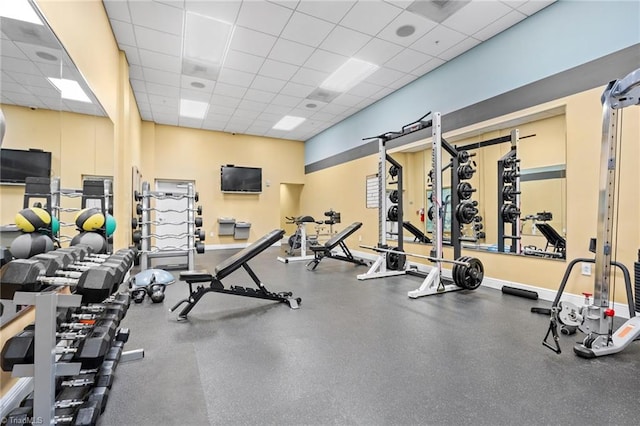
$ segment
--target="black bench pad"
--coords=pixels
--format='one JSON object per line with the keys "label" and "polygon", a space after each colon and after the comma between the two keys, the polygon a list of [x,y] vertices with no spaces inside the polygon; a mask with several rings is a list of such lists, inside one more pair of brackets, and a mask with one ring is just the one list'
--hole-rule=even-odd
{"label": "black bench pad", "polygon": [[244,264],[265,250],[276,242],[283,238],[285,231],[280,229],[276,229],[267,234],[247,247],[236,253],[215,267],[215,274],[216,278],[221,279],[227,276],[239,268]]}
{"label": "black bench pad", "polygon": [[208,282],[212,280],[212,275],[208,271],[204,270],[193,270],[191,271],[184,271],[180,272],[179,278],[181,281],[185,281],[193,283],[198,282]]}
{"label": "black bench pad", "polygon": [[403,221],[403,228],[407,230],[420,242],[426,243],[430,243],[431,241],[421,230],[411,223],[409,222]]}
{"label": "black bench pad", "polygon": [[362,226],[362,222],[354,222],[354,223],[345,228],[340,232],[335,235],[327,241],[326,241],[324,245],[314,246],[310,247],[312,251],[320,251],[331,250],[340,244],[339,243],[347,238],[356,231]]}

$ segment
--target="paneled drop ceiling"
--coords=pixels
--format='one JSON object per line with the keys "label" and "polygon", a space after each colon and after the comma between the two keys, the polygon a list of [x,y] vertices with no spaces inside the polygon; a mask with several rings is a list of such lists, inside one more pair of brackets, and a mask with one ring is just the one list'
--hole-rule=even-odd
{"label": "paneled drop ceiling", "polygon": [[[142,118],[155,123],[289,139],[306,140],[546,7],[556,0],[357,0],[229,0],[103,0],[117,43],[125,53],[130,66],[130,80]],[[185,21],[188,15],[210,18],[234,25],[222,66],[209,73],[193,72],[203,68],[190,66],[184,56]],[[39,95],[38,85],[21,89],[10,73],[37,74],[42,58],[34,57],[3,32],[2,49],[2,102],[30,106],[53,107],[52,100]],[[328,95],[318,88],[326,78],[352,57],[378,66],[377,70],[347,92]],[[208,107],[203,120],[180,116],[180,99],[206,103]],[[285,115],[306,118],[304,122],[291,131],[276,130],[272,127]],[[63,109],[72,110],[76,103],[59,106]],[[85,106],[77,105],[80,113]]]}

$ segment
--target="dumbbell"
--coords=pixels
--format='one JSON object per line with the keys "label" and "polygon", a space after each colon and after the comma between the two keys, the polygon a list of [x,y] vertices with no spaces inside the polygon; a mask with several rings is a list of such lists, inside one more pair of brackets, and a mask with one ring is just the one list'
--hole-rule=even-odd
{"label": "dumbbell", "polygon": [[206,232],[204,230],[200,229],[196,229],[194,233],[196,238],[200,241],[205,241],[206,236]]}
{"label": "dumbbell", "polygon": [[39,260],[33,259],[16,259],[8,264],[3,268],[0,280],[2,284],[18,285],[27,288],[38,283],[40,284],[62,286],[75,286],[75,294],[81,294],[83,303],[99,303],[111,295],[114,289],[120,282],[116,282],[114,269],[108,266],[97,266],[83,271],[78,278],[53,277],[47,276],[45,268]]}
{"label": "dumbbell", "polygon": [[[81,406],[76,409],[69,408],[56,410],[53,420],[56,425],[63,424],[73,424],[77,426],[82,425],[95,425],[100,414],[100,407],[98,401],[86,401]],[[24,425],[31,424],[34,419],[32,406],[15,407],[8,413],[6,417],[2,419],[3,424],[7,424]]]}
{"label": "dumbbell", "polygon": [[205,253],[205,245],[201,242],[197,241],[195,244],[196,253],[200,254]]}

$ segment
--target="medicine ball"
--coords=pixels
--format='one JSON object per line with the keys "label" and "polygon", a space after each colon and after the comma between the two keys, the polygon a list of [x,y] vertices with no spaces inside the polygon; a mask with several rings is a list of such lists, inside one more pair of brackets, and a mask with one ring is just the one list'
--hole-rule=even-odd
{"label": "medicine ball", "polygon": [[82,232],[71,239],[70,245],[73,246],[81,244],[90,246],[95,254],[102,254],[106,252],[107,247],[107,243],[105,238],[101,235],[95,232]]}
{"label": "medicine ball", "polygon": [[108,214],[106,216],[105,224],[106,236],[110,236],[115,232],[116,228],[116,221],[115,219],[112,215]]}
{"label": "medicine ball", "polygon": [[51,222],[51,216],[46,210],[34,207],[32,208],[27,208],[20,211],[18,213],[15,217],[15,223],[18,227],[18,228],[24,232],[33,232],[38,229],[48,227]]}
{"label": "medicine ball", "polygon": [[38,254],[45,253],[54,249],[53,241],[48,236],[37,233],[24,233],[13,240],[9,250],[15,258],[26,259]]}
{"label": "medicine ball", "polygon": [[86,231],[94,231],[98,230],[104,226],[105,222],[105,218],[100,209],[96,208],[87,208],[82,210],[76,215],[75,219],[75,223],[78,229]]}

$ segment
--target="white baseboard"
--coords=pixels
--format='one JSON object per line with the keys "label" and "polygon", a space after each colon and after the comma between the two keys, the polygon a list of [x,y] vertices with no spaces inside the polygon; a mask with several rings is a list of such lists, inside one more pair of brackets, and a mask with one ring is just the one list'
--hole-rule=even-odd
{"label": "white baseboard", "polygon": [[[498,290],[501,290],[503,286],[508,286],[524,290],[537,292],[539,299],[552,302],[556,298],[557,290],[552,290],[518,282],[513,282],[490,277],[485,275],[482,282],[482,286]],[[617,317],[628,319],[630,317],[627,304],[615,302],[613,306]],[[562,299],[581,307],[584,303],[584,296],[565,292]],[[415,267],[422,272],[427,272],[433,267],[425,264],[408,261],[409,266]],[[365,252],[352,251],[355,256],[371,260],[375,259],[377,255]],[[451,278],[451,270],[443,268],[443,276]]]}

